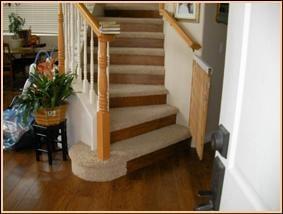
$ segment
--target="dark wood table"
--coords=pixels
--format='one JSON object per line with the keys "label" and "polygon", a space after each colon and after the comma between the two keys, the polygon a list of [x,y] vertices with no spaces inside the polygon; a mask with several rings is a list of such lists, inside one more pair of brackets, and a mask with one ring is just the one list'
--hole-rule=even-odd
{"label": "dark wood table", "polygon": [[[13,56],[12,67],[13,82],[15,82],[16,78],[16,74],[22,73],[24,80],[19,82],[23,82],[28,76],[28,74],[26,72],[26,66],[30,66],[33,62],[34,63],[37,52],[43,49],[49,52],[53,51],[54,50],[50,48],[40,47],[20,47],[22,48],[12,49],[10,51],[11,55]],[[20,88],[24,86],[22,85],[17,84],[18,88]]]}

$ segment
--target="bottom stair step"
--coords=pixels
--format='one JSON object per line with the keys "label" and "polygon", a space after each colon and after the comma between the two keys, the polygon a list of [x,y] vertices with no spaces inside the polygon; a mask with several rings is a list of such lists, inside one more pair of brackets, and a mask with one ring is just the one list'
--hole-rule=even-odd
{"label": "bottom stair step", "polygon": [[98,160],[96,151],[91,151],[89,146],[83,143],[77,143],[71,147],[69,153],[72,163],[72,172],[79,177],[85,180],[92,181],[100,181],[100,182],[113,180],[124,175],[128,172],[141,168],[163,158],[165,158],[172,153],[172,149],[176,149],[175,145],[180,144],[185,145],[184,141],[190,138],[190,134],[187,128],[183,126],[174,124],[125,140],[119,141],[111,145],[111,150],[110,159],[104,161]]}
{"label": "bottom stair step", "polygon": [[111,151],[123,152],[127,155],[127,160],[131,160],[142,156],[151,153],[169,146],[187,139],[190,138],[190,134],[188,128],[180,125],[175,124],[173,125],[167,126],[147,133],[131,138],[125,140],[119,141],[111,145]]}

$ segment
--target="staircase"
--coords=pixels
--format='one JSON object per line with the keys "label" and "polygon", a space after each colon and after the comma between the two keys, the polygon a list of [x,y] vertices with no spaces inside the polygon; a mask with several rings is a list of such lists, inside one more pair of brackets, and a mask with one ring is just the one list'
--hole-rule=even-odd
{"label": "staircase", "polygon": [[[176,116],[178,112],[177,108],[166,103],[166,97],[168,92],[164,85],[165,74],[164,65],[164,48],[163,21],[159,14],[158,8],[158,4],[140,3],[110,3],[105,5],[104,10],[104,17],[96,17],[100,21],[115,21],[121,24],[121,34],[116,36],[110,44],[109,92],[110,132],[111,151],[109,160],[103,161],[97,158],[96,151],[92,151],[88,145],[83,142],[77,143],[71,147],[69,154],[72,161],[72,169],[74,174],[84,179],[92,181],[108,181],[124,175],[128,172],[148,165],[155,161],[172,155],[179,147],[183,150],[190,147],[190,134],[187,127],[176,124]],[[97,64],[94,64],[94,82],[97,82]],[[94,52],[97,53],[97,40],[94,40]],[[90,57],[91,43],[88,43],[88,57]],[[97,63],[97,55],[94,55],[94,63]],[[91,66],[88,64],[88,71]],[[88,78],[92,75],[88,73]],[[97,85],[93,87],[97,90]]]}

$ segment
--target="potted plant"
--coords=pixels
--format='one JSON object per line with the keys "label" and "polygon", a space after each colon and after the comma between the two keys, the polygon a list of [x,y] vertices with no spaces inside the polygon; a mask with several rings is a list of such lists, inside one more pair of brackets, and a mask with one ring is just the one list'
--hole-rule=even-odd
{"label": "potted plant", "polygon": [[12,40],[10,42],[10,48],[12,49],[16,49],[21,47],[24,39],[20,38],[19,33],[22,29],[25,23],[25,19],[24,19],[18,15],[14,13],[12,13],[8,16],[9,18],[9,23],[10,21],[9,28],[9,32],[15,34],[12,36]]}
{"label": "potted plant", "polygon": [[15,104],[22,109],[23,117],[23,121],[26,122],[31,114],[34,114],[35,120],[38,124],[46,126],[55,125],[65,120],[65,116],[67,108],[67,98],[73,94],[72,82],[74,78],[74,74],[60,74],[56,68],[53,77],[51,78],[39,72],[37,72],[30,74],[30,78],[31,84],[27,90],[23,94],[19,96]]}

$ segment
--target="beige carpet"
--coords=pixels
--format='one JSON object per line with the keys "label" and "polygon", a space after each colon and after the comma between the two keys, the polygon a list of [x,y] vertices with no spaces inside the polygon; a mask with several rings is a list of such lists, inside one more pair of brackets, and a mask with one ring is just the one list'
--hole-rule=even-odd
{"label": "beige carpet", "polygon": [[[111,54],[128,55],[137,55],[154,56],[164,56],[164,49],[162,48],[149,48],[131,47],[111,47],[109,51],[110,51],[110,56]],[[97,53],[98,49],[97,47],[94,47],[94,53]],[[88,48],[88,53],[90,53],[90,48]]]}
{"label": "beige carpet", "polygon": [[163,24],[163,20],[160,18],[137,18],[121,17],[98,17],[96,18],[100,21],[115,21],[119,23],[136,23],[153,24],[158,24],[162,25]]}
{"label": "beige carpet", "polygon": [[[164,70],[164,66],[148,65],[119,65],[111,64],[110,67],[110,74],[138,74],[157,75],[164,75],[165,71]],[[94,68],[95,72],[97,72],[98,65],[96,64],[95,63]],[[88,72],[90,70],[90,66],[88,63],[87,68]]]}
{"label": "beige carpet", "polygon": [[166,94],[168,93],[167,89],[162,85],[152,85],[132,84],[111,84],[110,87],[110,97],[121,97],[140,96],[159,95]]}
{"label": "beige carpet", "polygon": [[180,125],[175,124],[170,126],[169,126],[152,131],[129,139],[123,140],[113,144],[111,147],[111,152],[125,152],[128,161],[133,159],[150,153],[156,151],[174,144],[189,138],[190,134],[188,128]]}
{"label": "beige carpet", "polygon": [[152,105],[144,106],[130,107],[114,108],[110,109],[110,128],[111,132],[123,129],[129,127],[144,123],[150,121],[162,118],[168,116],[172,115],[177,114],[177,108],[166,104],[162,104],[164,105]]}
{"label": "beige carpet", "polygon": [[109,181],[121,176],[125,175],[127,171],[126,166],[126,161],[127,159],[124,153],[113,151],[110,155],[110,159],[106,161],[102,161],[97,158],[96,151],[91,151],[89,146],[83,143],[77,143],[70,148],[69,153],[72,163],[72,172],[79,177],[85,180],[92,181]]}
{"label": "beige carpet", "polygon": [[158,10],[159,8],[158,4],[156,3],[123,3],[108,3],[105,5],[105,9],[110,10]]}
{"label": "beige carpet", "polygon": [[150,153],[161,149],[179,142],[186,139],[190,137],[189,132],[187,128],[179,125],[172,125],[159,129],[125,140],[114,143],[111,147],[111,152],[110,159],[106,161],[102,161],[97,158],[96,151],[91,151],[89,146],[83,143],[79,143],[72,146],[69,152],[70,157],[72,162],[72,170],[74,174],[83,179],[90,181],[108,181],[113,180],[126,174],[127,170],[126,166],[128,161],[133,159]]}
{"label": "beige carpet", "polygon": [[118,38],[142,38],[159,39],[163,39],[164,37],[164,36],[163,32],[121,32],[120,34],[115,37]]}

